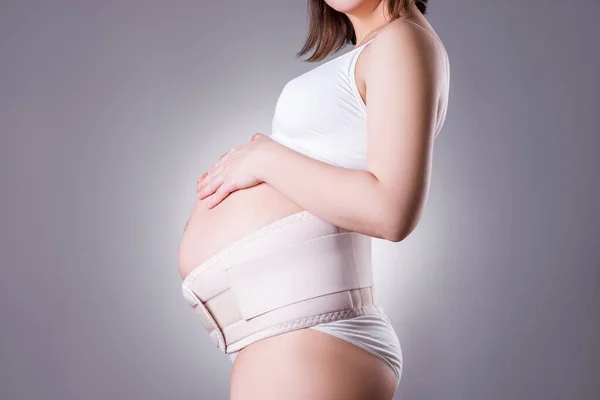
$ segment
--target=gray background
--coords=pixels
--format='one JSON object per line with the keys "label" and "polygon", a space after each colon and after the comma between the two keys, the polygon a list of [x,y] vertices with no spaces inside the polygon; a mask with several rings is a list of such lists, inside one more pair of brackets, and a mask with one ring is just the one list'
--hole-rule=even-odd
{"label": "gray background", "polygon": [[[269,133],[275,102],[286,81],[316,66],[294,58],[306,35],[306,1],[201,2],[197,1],[0,1],[0,255],[0,399],[227,399],[231,363],[212,344],[181,296],[176,263],[177,247],[195,198],[195,180],[221,154],[257,132]],[[424,218],[412,235],[400,244],[374,240],[375,277],[382,302],[402,341],[405,365],[396,399],[582,399],[600,399],[600,256],[598,248],[600,192],[598,182],[600,139],[598,27],[598,1],[433,1],[429,18],[448,48],[452,68],[451,101],[445,128],[436,141],[432,184]]]}

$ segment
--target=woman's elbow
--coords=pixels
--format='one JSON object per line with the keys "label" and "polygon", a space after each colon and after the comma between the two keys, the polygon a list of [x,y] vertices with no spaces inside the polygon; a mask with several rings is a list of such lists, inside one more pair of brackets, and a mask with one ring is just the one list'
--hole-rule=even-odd
{"label": "woman's elbow", "polygon": [[406,233],[406,231],[402,229],[398,229],[396,226],[389,228],[384,232],[381,234],[382,238],[392,242],[399,242],[406,238],[410,232]]}
{"label": "woman's elbow", "polygon": [[393,242],[398,242],[402,240],[405,236],[404,231],[402,224],[398,223],[396,219],[391,217],[387,214],[386,216],[378,218],[375,223],[375,227],[373,230],[375,233],[375,237]]}
{"label": "woman's elbow", "polygon": [[380,237],[392,242],[399,242],[405,239],[417,226],[419,219],[419,213],[412,215],[403,215],[395,218],[389,217],[378,225],[382,228],[380,231]]}

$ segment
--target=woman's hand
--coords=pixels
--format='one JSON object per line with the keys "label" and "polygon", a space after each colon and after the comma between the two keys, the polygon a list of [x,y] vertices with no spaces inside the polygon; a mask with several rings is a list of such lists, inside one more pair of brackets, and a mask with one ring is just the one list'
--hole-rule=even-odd
{"label": "woman's hand", "polygon": [[196,190],[198,199],[206,199],[206,204],[209,209],[216,206],[232,192],[238,190],[248,188],[257,185],[263,181],[258,179],[254,173],[252,155],[264,142],[273,140],[267,136],[256,132],[249,143],[234,147],[229,151],[221,156],[197,181],[197,188]]}

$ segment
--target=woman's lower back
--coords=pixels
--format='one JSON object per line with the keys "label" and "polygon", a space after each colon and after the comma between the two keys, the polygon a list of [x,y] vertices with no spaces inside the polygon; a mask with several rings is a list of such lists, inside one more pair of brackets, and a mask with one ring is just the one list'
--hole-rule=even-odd
{"label": "woman's lower back", "polygon": [[253,187],[233,192],[212,210],[207,208],[204,200],[197,200],[195,204],[179,246],[178,257],[178,266],[180,275],[183,279],[198,265],[243,236],[269,223],[304,210],[264,182]]}

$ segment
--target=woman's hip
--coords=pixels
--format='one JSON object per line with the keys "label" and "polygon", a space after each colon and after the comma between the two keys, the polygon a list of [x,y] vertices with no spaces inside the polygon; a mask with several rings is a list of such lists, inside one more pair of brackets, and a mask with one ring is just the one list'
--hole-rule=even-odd
{"label": "woman's hip", "polygon": [[313,329],[300,329],[253,343],[239,352],[233,365],[231,380],[231,398],[236,399],[238,394],[241,399],[257,398],[316,399],[341,398],[350,400],[375,399],[387,400],[392,399],[400,380],[382,359],[349,342]]}

